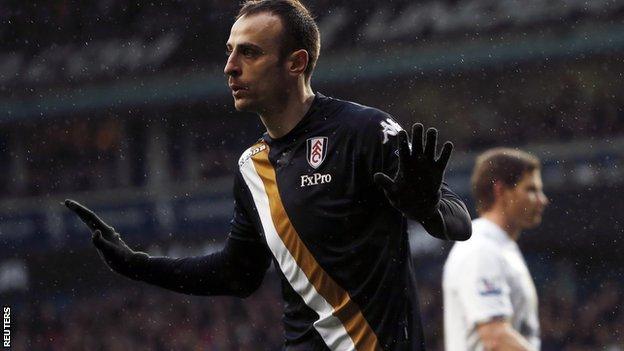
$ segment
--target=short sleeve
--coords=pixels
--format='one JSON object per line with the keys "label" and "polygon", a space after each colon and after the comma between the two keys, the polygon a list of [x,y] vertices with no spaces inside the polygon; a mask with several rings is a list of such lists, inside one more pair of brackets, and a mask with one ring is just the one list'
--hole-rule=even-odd
{"label": "short sleeve", "polygon": [[480,251],[472,254],[466,258],[459,273],[455,284],[459,298],[464,309],[466,320],[469,325],[473,325],[489,321],[497,317],[510,317],[513,312],[510,296],[510,288],[507,282],[505,274],[505,269],[499,256],[491,252],[484,251]]}
{"label": "short sleeve", "polygon": [[260,242],[261,237],[254,224],[253,216],[251,216],[253,205],[251,202],[249,193],[245,184],[242,180],[240,173],[236,172],[233,190],[235,203],[233,217],[231,221],[231,227],[229,235],[229,238],[239,240],[250,242]]}

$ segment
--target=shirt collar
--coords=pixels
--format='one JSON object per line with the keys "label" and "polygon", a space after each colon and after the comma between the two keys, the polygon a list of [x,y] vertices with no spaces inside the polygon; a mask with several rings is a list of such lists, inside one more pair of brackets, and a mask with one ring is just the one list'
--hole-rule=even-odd
{"label": "shirt collar", "polygon": [[507,245],[509,244],[516,245],[515,241],[511,239],[507,232],[497,224],[490,220],[486,218],[480,217],[475,221],[478,221],[487,229],[483,231],[484,235],[502,245]]}

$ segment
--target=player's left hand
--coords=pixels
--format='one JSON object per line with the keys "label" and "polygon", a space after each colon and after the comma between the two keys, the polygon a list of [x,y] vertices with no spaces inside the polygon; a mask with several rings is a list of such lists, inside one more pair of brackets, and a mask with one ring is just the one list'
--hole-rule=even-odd
{"label": "player's left hand", "polygon": [[417,123],[412,126],[412,132],[411,151],[408,142],[407,132],[403,130],[398,133],[398,147],[399,159],[397,171],[393,179],[381,172],[375,173],[374,178],[375,183],[382,187],[391,204],[409,218],[422,221],[430,217],[437,210],[441,195],[440,189],[446,167],[453,149],[453,144],[449,141],[444,143],[440,156],[436,158],[437,137],[438,131],[434,128],[429,128],[426,133],[426,140],[423,148],[423,132],[424,128],[422,124]]}

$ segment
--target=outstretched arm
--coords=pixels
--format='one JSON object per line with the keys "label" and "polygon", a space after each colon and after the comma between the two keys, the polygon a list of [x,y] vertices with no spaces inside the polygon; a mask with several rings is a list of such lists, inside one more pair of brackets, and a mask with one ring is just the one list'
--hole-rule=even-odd
{"label": "outstretched arm", "polygon": [[241,297],[247,297],[259,288],[270,262],[269,258],[266,254],[266,249],[258,243],[249,242],[228,238],[223,249],[218,252],[203,256],[181,258],[175,259],[167,257],[148,257],[140,275],[142,281],[171,290],[187,294],[200,295],[225,295]]}
{"label": "outstretched arm", "polygon": [[454,146],[448,140],[443,146],[440,155],[436,160],[437,131],[434,127],[427,130],[426,141],[423,147],[423,124],[417,123],[412,126],[412,142],[411,151],[408,142],[408,135],[404,130],[398,131],[398,168],[394,179],[382,172],[375,173],[374,179],[377,184],[382,187],[390,203],[407,217],[419,221],[430,234],[441,239],[454,240],[467,240],[471,235],[471,223],[469,213],[461,200],[443,181],[445,170]]}
{"label": "outstretched arm", "polygon": [[248,296],[258,288],[270,263],[270,257],[266,249],[258,242],[240,240],[228,237],[224,248],[220,251],[209,255],[183,258],[155,257],[130,249],[123,241],[118,233],[91,211],[74,200],[66,200],[65,205],[77,214],[81,219],[93,232],[92,240],[100,255],[112,270],[129,278],[142,281],[171,290],[186,294],[201,295],[228,295],[242,297]]}

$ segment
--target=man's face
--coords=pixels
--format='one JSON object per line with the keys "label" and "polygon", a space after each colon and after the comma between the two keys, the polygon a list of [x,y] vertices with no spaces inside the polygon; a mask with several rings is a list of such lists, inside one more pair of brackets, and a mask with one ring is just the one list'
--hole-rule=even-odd
{"label": "man's face", "polygon": [[224,71],[228,78],[228,84],[232,92],[234,99],[235,108],[240,111],[261,113],[278,104],[284,96],[283,90],[287,88],[284,82],[287,77],[286,66],[281,62],[280,45],[283,27],[280,18],[269,13],[260,13],[239,18],[232,27],[226,46],[228,57]]}
{"label": "man's face", "polygon": [[502,195],[502,199],[504,203],[505,212],[509,219],[520,229],[528,229],[533,228],[540,224],[542,219],[542,214],[549,201],[543,192],[543,187],[540,170],[535,170],[531,172],[526,172],[515,187],[511,188],[504,188]]}

